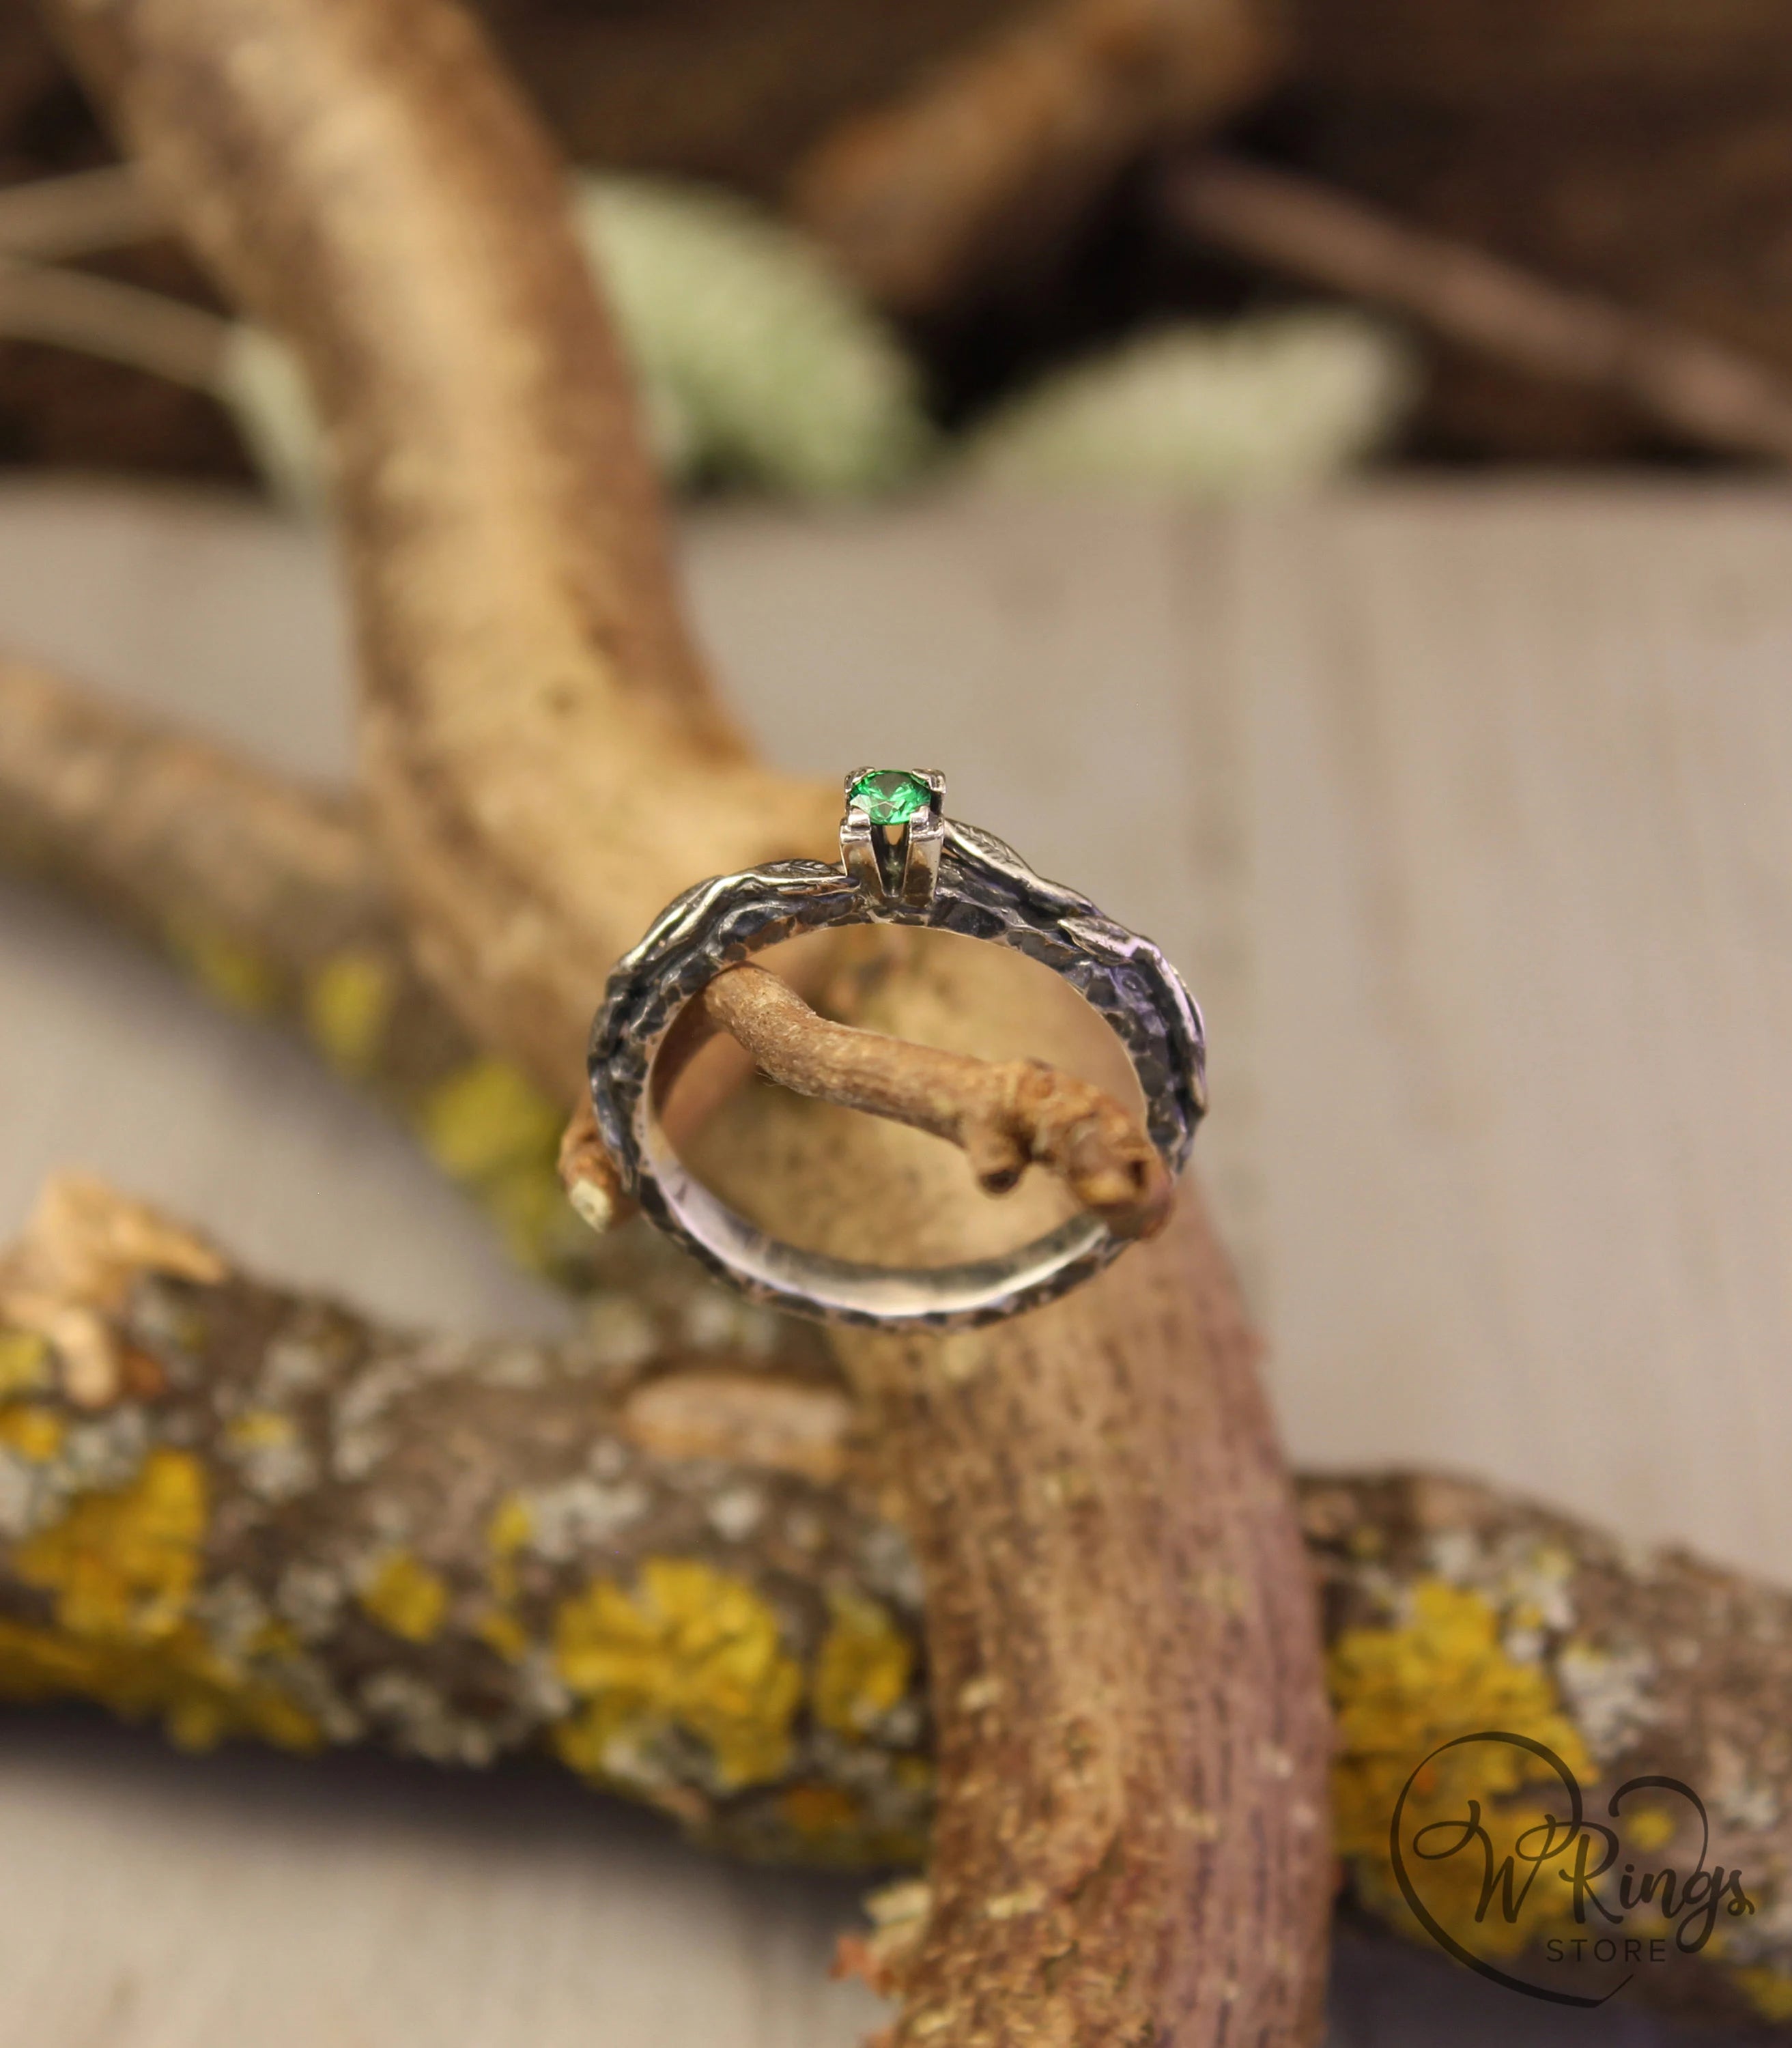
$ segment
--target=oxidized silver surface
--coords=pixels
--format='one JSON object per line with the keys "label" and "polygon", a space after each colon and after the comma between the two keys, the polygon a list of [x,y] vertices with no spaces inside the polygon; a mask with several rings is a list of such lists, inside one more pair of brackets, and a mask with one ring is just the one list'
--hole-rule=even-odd
{"label": "oxidized silver surface", "polygon": [[915,829],[925,851],[902,846],[897,886],[886,894],[861,855],[847,871],[865,818],[851,810],[843,826],[843,865],[780,862],[702,882],[677,898],[613,972],[592,1030],[588,1065],[594,1108],[605,1145],[642,1212],[712,1270],[758,1301],[826,1321],[946,1329],[989,1322],[1057,1297],[1101,1269],[1125,1247],[1096,1217],[1084,1213],[1007,1255],[948,1267],[893,1269],[836,1259],[782,1243],[727,1207],[685,1169],[660,1128],[650,1084],[654,1059],[679,1012],[718,972],[785,938],[831,927],[874,921],[927,926],[1008,946],[1051,968],[1107,1020],[1127,1049],[1146,1099],[1148,1134],[1173,1177],[1181,1171],[1205,1103],[1204,1032],[1199,1012],[1175,971],[1155,946],[1105,917],[1086,898],[1036,875],[1001,840],[940,815],[940,780],[933,777],[933,813]]}

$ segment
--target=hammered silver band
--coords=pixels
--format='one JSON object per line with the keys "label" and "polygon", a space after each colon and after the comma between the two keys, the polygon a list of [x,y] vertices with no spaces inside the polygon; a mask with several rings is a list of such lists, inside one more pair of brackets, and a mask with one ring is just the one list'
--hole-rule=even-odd
{"label": "hammered silver band", "polygon": [[927,926],[1008,946],[1052,968],[1107,1020],[1127,1050],[1145,1098],[1147,1133],[1173,1177],[1182,1169],[1205,1104],[1204,1031],[1199,1012],[1174,969],[1154,945],[1109,920],[1083,896],[1037,875],[1001,840],[942,816],[941,778],[925,777],[934,793],[927,813],[896,828],[880,825],[849,801],[840,866],[805,861],[775,863],[702,882],[676,898],[611,975],[590,1038],[589,1073],[595,1119],[626,1190],[650,1220],[714,1272],[758,1301],[822,1321],[947,1329],[990,1322],[1059,1297],[1105,1266],[1125,1246],[1096,1216],[1081,1213],[1035,1241],[1001,1256],[944,1267],[898,1269],[844,1260],[782,1243],[724,1204],[685,1168],[660,1127],[652,1081],[655,1060],[680,1012],[720,972],[784,939],[832,927],[875,921]]}

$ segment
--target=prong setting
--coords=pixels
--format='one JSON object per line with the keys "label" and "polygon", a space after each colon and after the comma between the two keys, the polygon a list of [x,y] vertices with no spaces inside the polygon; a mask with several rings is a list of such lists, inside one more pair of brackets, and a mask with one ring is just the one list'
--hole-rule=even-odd
{"label": "prong setting", "polygon": [[846,806],[840,828],[842,866],[873,907],[882,904],[908,910],[924,910],[930,904],[938,881],[940,859],[946,836],[943,807],[945,780],[939,771],[890,770],[866,767],[855,770],[845,781]]}

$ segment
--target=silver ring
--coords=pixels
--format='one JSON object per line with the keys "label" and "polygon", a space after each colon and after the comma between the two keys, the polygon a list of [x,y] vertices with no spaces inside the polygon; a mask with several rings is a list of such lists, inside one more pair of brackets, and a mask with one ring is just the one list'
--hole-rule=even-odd
{"label": "silver ring", "polygon": [[782,940],[830,927],[879,921],[930,927],[1007,945],[1051,968],[1108,1022],[1128,1053],[1146,1100],[1147,1133],[1173,1177],[1181,1171],[1205,1103],[1204,1030],[1198,1010],[1175,971],[1155,946],[1109,920],[1083,896],[1037,875],[1001,840],[943,815],[944,778],[937,774],[865,769],[848,778],[840,864],[781,861],[701,882],[677,898],[613,972],[591,1032],[588,1072],[596,1121],[626,1191],[650,1220],[720,1277],[758,1301],[823,1321],[948,1330],[995,1321],[1059,1297],[1104,1268],[1126,1244],[1088,1212],[1007,1255],[945,1267],[897,1269],[840,1259],[776,1240],[723,1204],[690,1174],[659,1124],[653,1078],[655,1060],[682,1010],[720,972]]}

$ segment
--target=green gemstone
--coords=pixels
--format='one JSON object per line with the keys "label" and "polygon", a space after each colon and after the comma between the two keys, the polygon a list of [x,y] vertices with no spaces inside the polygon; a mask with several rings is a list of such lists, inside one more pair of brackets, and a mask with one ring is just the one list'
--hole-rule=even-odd
{"label": "green gemstone", "polygon": [[925,816],[930,806],[931,792],[927,782],[910,770],[871,770],[857,778],[849,786],[847,794],[848,805],[863,808],[872,825],[900,827]]}

